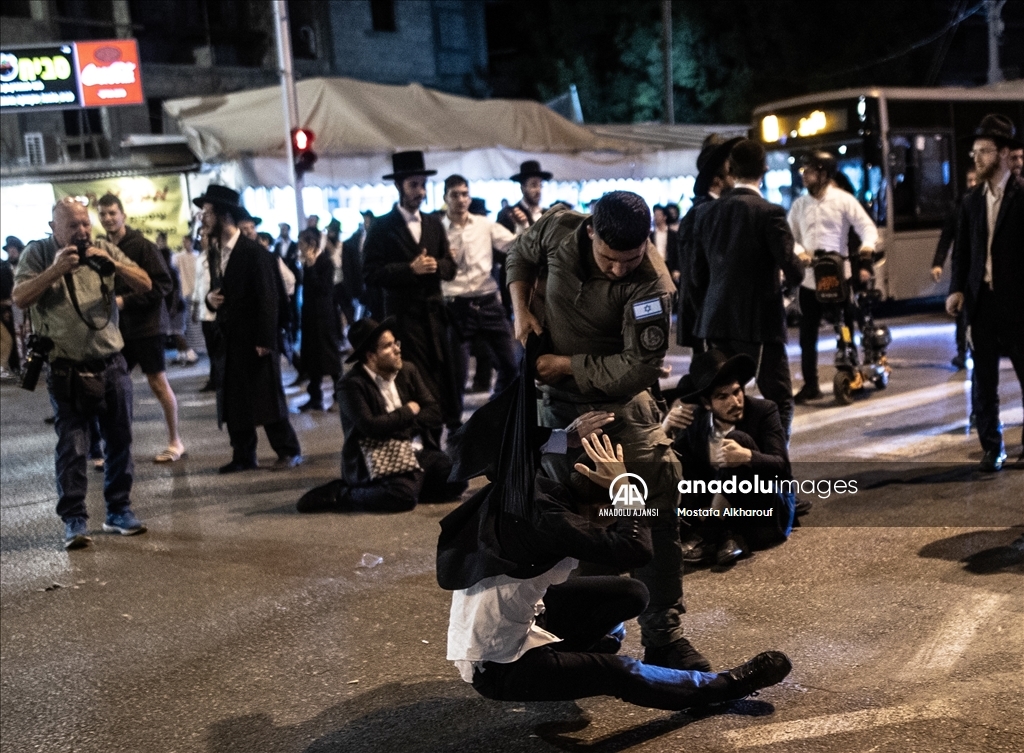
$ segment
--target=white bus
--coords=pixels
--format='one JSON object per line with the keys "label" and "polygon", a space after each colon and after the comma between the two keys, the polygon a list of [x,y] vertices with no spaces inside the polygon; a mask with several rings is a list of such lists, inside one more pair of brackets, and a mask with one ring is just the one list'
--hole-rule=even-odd
{"label": "white bus", "polygon": [[767,149],[769,171],[765,179],[767,199],[788,208],[803,189],[799,172],[801,155],[818,148],[836,155],[840,171],[848,178],[859,199],[877,224],[887,260],[880,270],[880,285],[885,298],[902,300],[946,295],[949,276],[934,284],[929,272],[942,226],[963,193],[973,133],[986,113],[1000,113],[1012,118],[1019,131],[1024,128],[1024,80],[977,88],[898,88],[874,87],[819,93],[766,104],[756,108],[751,138],[759,139]]}

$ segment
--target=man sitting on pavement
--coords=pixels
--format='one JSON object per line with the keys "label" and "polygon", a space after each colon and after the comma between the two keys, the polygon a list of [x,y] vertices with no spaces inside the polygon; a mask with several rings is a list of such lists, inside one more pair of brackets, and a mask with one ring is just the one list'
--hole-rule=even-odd
{"label": "man sitting on pavement", "polygon": [[362,319],[351,326],[349,336],[353,351],[346,363],[357,363],[337,382],[336,393],[344,436],[342,451],[342,478],[311,490],[300,499],[297,505],[298,512],[400,512],[410,510],[419,502],[449,501],[458,497],[467,486],[465,482],[448,483],[452,462],[444,452],[419,446],[414,440],[443,426],[438,402],[426,385],[414,363],[403,362],[400,342],[393,335],[394,320],[389,318],[379,324],[371,319]]}
{"label": "man sitting on pavement", "polygon": [[[683,544],[685,563],[700,564],[713,560],[722,567],[750,554],[750,542],[762,547],[786,539],[793,523],[792,495],[774,489],[773,481],[792,479],[785,434],[775,402],[745,396],[744,387],[755,375],[756,363],[744,353],[728,358],[721,351],[715,349],[694,356],[689,373],[680,380],[678,387],[665,393],[672,406],[662,425],[667,433],[674,434],[673,448],[680,456],[684,474],[680,509],[686,522],[698,521]],[[718,493],[707,490],[716,480],[724,489]],[[773,486],[764,492],[766,483]]]}

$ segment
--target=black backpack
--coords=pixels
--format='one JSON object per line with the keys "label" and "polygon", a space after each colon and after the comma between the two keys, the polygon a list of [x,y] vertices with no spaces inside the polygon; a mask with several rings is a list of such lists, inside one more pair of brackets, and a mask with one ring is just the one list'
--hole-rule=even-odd
{"label": "black backpack", "polygon": [[825,304],[834,304],[841,303],[847,300],[849,295],[848,285],[845,273],[845,261],[839,253],[818,251],[814,255],[813,266],[815,281],[815,295],[818,302]]}

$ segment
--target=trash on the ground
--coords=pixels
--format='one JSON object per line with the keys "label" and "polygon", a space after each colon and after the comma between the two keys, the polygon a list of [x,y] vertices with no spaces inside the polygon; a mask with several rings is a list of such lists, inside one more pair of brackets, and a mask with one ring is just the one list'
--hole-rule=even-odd
{"label": "trash on the ground", "polygon": [[359,679],[356,679],[354,680],[349,681],[345,684],[357,684],[361,681]]}
{"label": "trash on the ground", "polygon": [[370,568],[375,567],[383,562],[383,557],[369,553],[364,553],[361,558],[358,565],[359,567]]}
{"label": "trash on the ground", "polygon": [[131,621],[132,617],[130,614],[125,613],[121,615],[122,617],[127,619]]}
{"label": "trash on the ground", "polygon": [[429,642],[430,641],[421,639],[421,642],[424,644],[429,644]]}

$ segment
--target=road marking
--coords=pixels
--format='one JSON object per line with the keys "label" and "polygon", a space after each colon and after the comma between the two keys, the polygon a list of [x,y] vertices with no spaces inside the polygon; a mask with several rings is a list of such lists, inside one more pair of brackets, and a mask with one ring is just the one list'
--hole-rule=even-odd
{"label": "road marking", "polygon": [[787,722],[774,723],[754,728],[724,732],[723,738],[739,749],[759,747],[881,727],[932,719],[942,719],[954,716],[954,707],[947,700],[937,700],[924,704],[908,705],[841,713]]}
{"label": "road marking", "polygon": [[[973,449],[978,440],[965,432],[969,422],[965,420],[933,427],[913,433],[895,436],[885,440],[872,439],[869,444],[856,446],[842,452],[843,456],[865,459],[876,458],[911,458],[967,444]],[[1018,407],[1000,412],[1000,419],[1004,426],[1020,425],[1024,419],[1024,409]]]}
{"label": "road marking", "polygon": [[840,422],[857,422],[861,419],[891,414],[944,400],[966,392],[965,382],[955,381],[918,389],[877,399],[854,406],[836,406],[798,415],[793,420],[793,432],[811,431]]}
{"label": "road marking", "polygon": [[924,673],[945,673],[952,669],[953,665],[962,657],[982,623],[987,621],[992,613],[998,610],[1007,596],[996,594],[973,594],[967,604],[961,604],[945,622],[932,639],[923,645],[903,670],[910,680]]}

